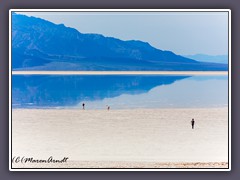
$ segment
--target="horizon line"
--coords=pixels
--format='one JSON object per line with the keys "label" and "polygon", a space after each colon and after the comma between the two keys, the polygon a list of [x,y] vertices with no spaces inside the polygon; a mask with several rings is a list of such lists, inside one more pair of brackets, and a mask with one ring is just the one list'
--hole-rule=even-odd
{"label": "horizon line", "polygon": [[228,75],[228,71],[12,71],[12,75]]}

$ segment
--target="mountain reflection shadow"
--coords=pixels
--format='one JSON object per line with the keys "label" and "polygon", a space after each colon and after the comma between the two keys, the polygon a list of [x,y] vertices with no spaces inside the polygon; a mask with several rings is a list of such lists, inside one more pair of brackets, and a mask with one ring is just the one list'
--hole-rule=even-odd
{"label": "mountain reflection shadow", "polygon": [[12,75],[12,104],[13,108],[47,108],[77,106],[80,102],[87,101],[92,101],[99,100],[116,97],[125,94],[138,94],[145,93],[157,86],[168,85],[172,84],[176,81],[184,79],[191,76],[180,76],[158,75],[102,75],[98,76],[94,75]]}

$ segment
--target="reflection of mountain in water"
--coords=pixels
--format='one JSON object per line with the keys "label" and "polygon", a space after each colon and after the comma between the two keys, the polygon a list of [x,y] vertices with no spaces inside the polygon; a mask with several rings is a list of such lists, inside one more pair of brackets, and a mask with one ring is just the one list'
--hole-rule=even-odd
{"label": "reflection of mountain in water", "polygon": [[34,107],[45,107],[68,106],[72,106],[77,104],[82,101],[89,100],[97,100],[114,97],[118,96],[122,94],[137,94],[141,93],[146,92],[155,87],[160,85],[164,85],[173,83],[177,80],[187,78],[187,76],[158,76],[154,75],[142,76],[127,75],[101,76],[72,76],[66,75],[62,76],[36,75],[13,75],[12,78],[12,101],[13,107],[25,107],[29,108]]}

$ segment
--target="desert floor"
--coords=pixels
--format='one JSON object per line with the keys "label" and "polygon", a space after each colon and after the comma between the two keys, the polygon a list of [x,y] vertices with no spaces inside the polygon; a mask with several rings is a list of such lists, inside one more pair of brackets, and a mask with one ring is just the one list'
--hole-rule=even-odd
{"label": "desert floor", "polygon": [[[176,108],[174,109],[140,109],[118,110],[92,110],[70,109],[13,109],[12,114],[12,157],[43,159],[47,159],[52,156],[55,159],[69,158],[67,163],[46,164],[42,163],[13,163],[13,167],[37,167],[41,168],[45,167],[76,168],[160,168],[206,168],[210,167],[225,168],[228,166],[228,108],[198,108],[180,109]],[[195,120],[195,128],[192,130],[190,121],[193,117]]]}

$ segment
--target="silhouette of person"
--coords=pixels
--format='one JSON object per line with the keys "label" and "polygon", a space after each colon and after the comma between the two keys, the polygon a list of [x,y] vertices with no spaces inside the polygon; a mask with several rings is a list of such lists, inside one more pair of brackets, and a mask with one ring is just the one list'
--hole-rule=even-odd
{"label": "silhouette of person", "polygon": [[83,102],[82,107],[84,111],[85,109],[85,104]]}
{"label": "silhouette of person", "polygon": [[195,122],[193,117],[191,121],[192,129],[194,129],[194,126]]}
{"label": "silhouette of person", "polygon": [[110,110],[110,106],[108,106],[107,109]]}

